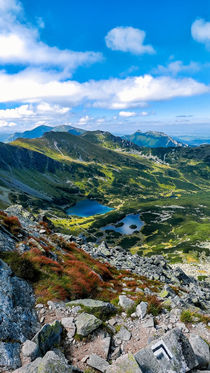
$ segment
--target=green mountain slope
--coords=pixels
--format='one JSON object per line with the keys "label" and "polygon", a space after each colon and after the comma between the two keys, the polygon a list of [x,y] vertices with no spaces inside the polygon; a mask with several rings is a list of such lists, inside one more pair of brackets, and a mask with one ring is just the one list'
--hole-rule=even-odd
{"label": "green mountain slope", "polygon": [[157,147],[173,147],[186,146],[186,145],[161,132],[157,132],[153,131],[145,132],[138,131],[133,134],[124,136],[127,139],[139,146],[142,147],[156,148]]}

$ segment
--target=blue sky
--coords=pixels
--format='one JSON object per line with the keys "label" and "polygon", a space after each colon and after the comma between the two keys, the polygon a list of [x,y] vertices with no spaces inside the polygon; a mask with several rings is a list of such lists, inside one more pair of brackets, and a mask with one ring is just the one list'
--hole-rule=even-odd
{"label": "blue sky", "polygon": [[210,0],[177,0],[173,2],[166,0],[120,0],[111,1],[99,0],[44,0],[0,0],[0,131],[19,131],[32,128],[41,124],[50,125],[69,124],[92,130],[96,129],[107,130],[117,134],[130,133],[138,129],[163,131],[171,135],[178,136],[185,135],[198,137],[210,137]]}

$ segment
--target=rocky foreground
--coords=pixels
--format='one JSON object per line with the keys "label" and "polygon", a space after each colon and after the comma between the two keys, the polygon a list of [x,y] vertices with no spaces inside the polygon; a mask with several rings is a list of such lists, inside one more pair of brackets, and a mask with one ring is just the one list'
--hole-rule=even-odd
{"label": "rocky foreground", "polygon": [[[163,257],[157,256],[146,258],[131,254],[119,247],[110,248],[104,243],[99,246],[84,242],[80,238],[58,234],[53,238],[53,229],[43,216],[36,218],[18,206],[11,206],[3,216],[0,227],[0,372],[33,373],[101,372],[108,373],[161,373],[210,372],[210,358],[209,351],[210,335],[209,331],[210,323],[208,312],[210,308],[210,285],[208,281],[200,282],[184,273],[180,268],[172,269]],[[50,276],[47,265],[51,264],[50,271],[54,270],[59,281],[65,273],[61,266],[68,255],[68,266],[77,266],[78,262],[69,257],[74,253],[65,250],[69,242],[79,245],[78,257],[85,258],[94,266],[94,280],[100,280],[97,288],[84,298],[64,294],[62,301],[57,296],[49,300],[47,289],[43,290],[43,278]],[[32,258],[37,271],[40,267],[41,279],[38,283],[25,278],[21,272],[17,272],[11,262],[15,252],[18,258]],[[97,263],[108,263],[116,269],[116,278],[108,281],[100,279],[101,275],[96,271],[101,268],[96,266]],[[12,222],[7,217],[17,215],[22,226],[15,230],[8,225]],[[105,300],[99,300],[100,286],[103,291]],[[43,297],[36,298],[42,286]],[[39,254],[42,259],[42,264],[37,260]],[[76,288],[77,284],[73,283],[71,290]],[[98,298],[92,300],[94,294]]]}

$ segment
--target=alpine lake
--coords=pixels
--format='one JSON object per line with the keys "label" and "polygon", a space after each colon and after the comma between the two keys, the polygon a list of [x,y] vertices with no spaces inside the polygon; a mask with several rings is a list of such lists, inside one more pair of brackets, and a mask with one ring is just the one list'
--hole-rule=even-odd
{"label": "alpine lake", "polygon": [[[85,199],[87,200],[82,200],[78,202],[73,206],[67,209],[66,212],[69,216],[76,216],[86,218],[96,215],[101,215],[114,210],[114,209],[104,205],[95,200]],[[129,214],[122,219],[115,223],[107,225],[101,228],[101,231],[114,231],[119,233],[122,235],[131,235],[135,232],[139,232],[144,223],[141,219],[139,213],[137,214]]]}

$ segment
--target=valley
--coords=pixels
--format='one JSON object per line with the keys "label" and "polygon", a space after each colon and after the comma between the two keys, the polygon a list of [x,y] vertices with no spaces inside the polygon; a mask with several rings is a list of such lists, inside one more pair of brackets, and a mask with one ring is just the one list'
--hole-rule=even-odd
{"label": "valley", "polygon": [[[177,262],[188,261],[196,262],[201,255],[209,256],[210,198],[210,145],[205,145],[195,148],[180,147],[174,148],[143,148],[106,132],[95,131],[91,132],[83,132],[76,135],[68,132],[52,132],[45,133],[42,137],[33,139],[27,138],[20,138],[9,144],[0,144],[0,199],[2,207],[6,207],[8,202],[21,204],[37,214],[43,209],[55,225],[62,232],[81,236],[88,241],[101,242],[105,240],[111,245],[118,245],[134,253],[145,255],[162,254],[173,263]],[[78,216],[74,211],[74,205],[86,200],[97,201],[109,209],[100,215],[95,214],[90,211],[89,216]],[[125,235],[116,228],[121,221],[130,214],[140,214],[143,224],[140,230],[134,228],[130,233]],[[71,216],[65,212],[69,208],[73,208]]]}

